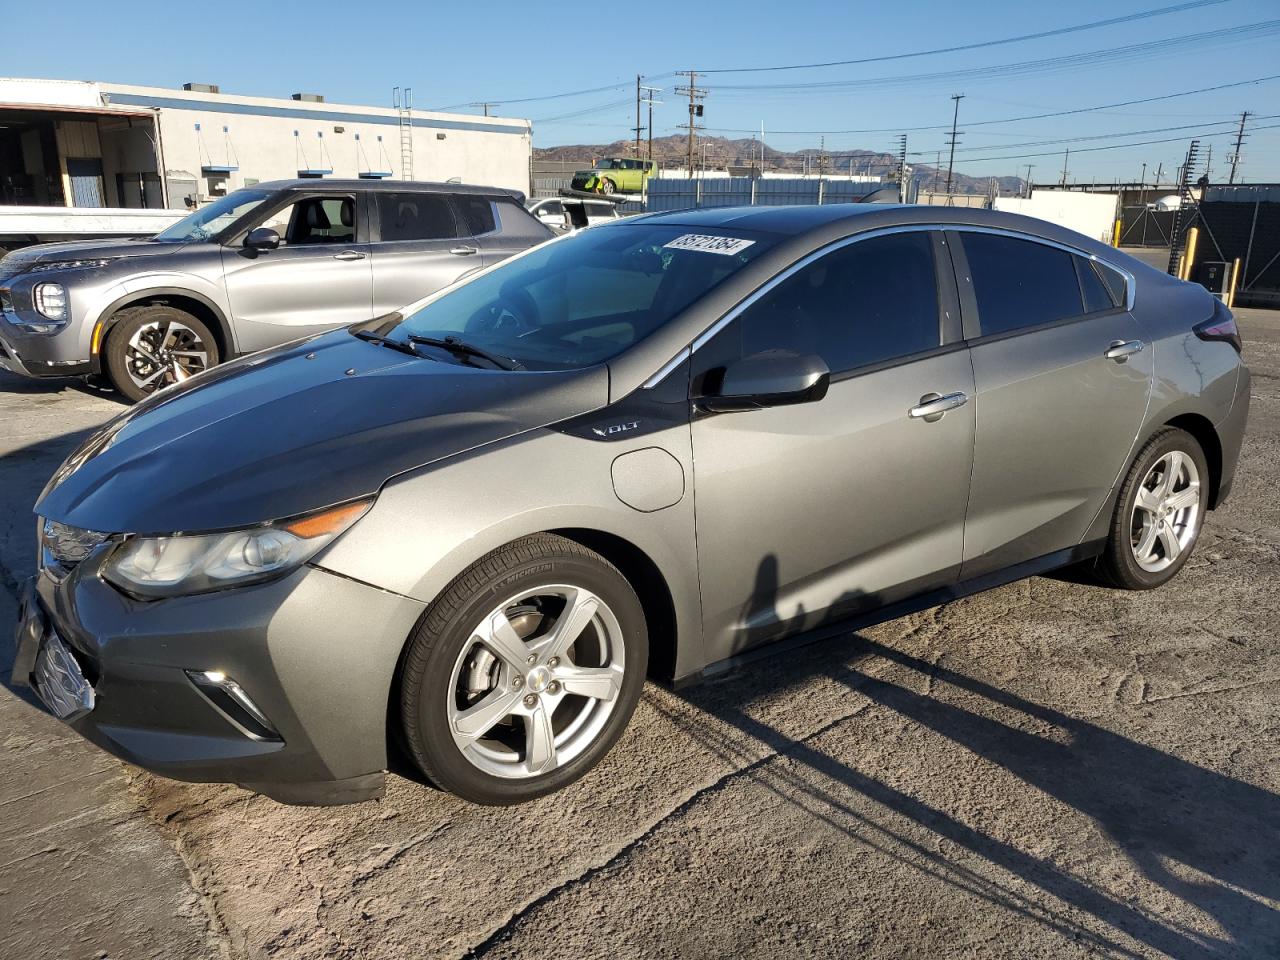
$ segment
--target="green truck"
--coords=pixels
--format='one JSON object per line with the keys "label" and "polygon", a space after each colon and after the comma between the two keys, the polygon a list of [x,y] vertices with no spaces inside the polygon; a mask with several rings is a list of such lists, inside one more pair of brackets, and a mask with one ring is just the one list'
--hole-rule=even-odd
{"label": "green truck", "polygon": [[598,163],[593,169],[576,171],[571,182],[572,189],[609,195],[620,193],[642,193],[646,179],[656,173],[655,161],[630,158],[606,158]]}

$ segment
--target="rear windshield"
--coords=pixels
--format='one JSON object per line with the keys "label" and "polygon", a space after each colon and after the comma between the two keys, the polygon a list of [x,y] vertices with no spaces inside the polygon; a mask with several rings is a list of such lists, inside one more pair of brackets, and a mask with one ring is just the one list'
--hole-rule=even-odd
{"label": "rear windshield", "polygon": [[406,339],[411,335],[439,338],[454,336],[491,353],[514,359],[528,370],[572,369],[606,361],[649,335],[772,246],[776,238],[749,232],[618,222],[589,230],[544,245],[468,282],[435,295],[386,334],[392,339]]}

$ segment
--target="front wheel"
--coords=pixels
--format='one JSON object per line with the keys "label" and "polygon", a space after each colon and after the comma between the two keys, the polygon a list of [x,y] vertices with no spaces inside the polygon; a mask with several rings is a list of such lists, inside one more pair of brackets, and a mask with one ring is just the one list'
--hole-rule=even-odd
{"label": "front wheel", "polygon": [[134,403],[165,386],[180,382],[217,364],[220,358],[213,334],[203,322],[187,312],[162,304],[154,304],[121,310],[109,332],[103,352],[103,369],[115,389]]}
{"label": "front wheel", "polygon": [[424,774],[438,786],[476,803],[500,805],[526,801],[564,787],[584,775],[604,756],[623,731],[637,703],[647,669],[648,639],[643,609],[628,581],[604,557],[568,539],[541,533],[505,546],[477,562],[439,597],[412,635],[404,657],[400,689],[400,716],[406,749]]}
{"label": "front wheel", "polygon": [[601,193],[607,196],[611,196],[617,193],[617,187],[615,181],[607,177],[600,180],[600,189]]}
{"label": "front wheel", "polygon": [[1151,589],[1170,581],[1187,561],[1197,541],[1207,507],[1209,475],[1206,459],[1200,444],[1186,431],[1169,427],[1161,430],[1144,445],[1135,459],[1122,486],[1114,514],[1110,536],[1100,562],[1100,570],[1113,585],[1128,589]]}

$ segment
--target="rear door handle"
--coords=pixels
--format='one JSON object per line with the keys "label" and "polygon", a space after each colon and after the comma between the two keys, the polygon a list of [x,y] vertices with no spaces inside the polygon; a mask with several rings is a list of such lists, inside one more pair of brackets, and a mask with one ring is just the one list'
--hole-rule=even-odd
{"label": "rear door handle", "polygon": [[473,255],[479,252],[478,248],[469,246],[460,246],[449,249],[451,254],[459,256],[466,256]]}
{"label": "rear door handle", "polygon": [[349,250],[333,255],[334,259],[342,261],[353,261],[365,259],[366,254],[362,252]]}
{"label": "rear door handle", "polygon": [[960,391],[943,395],[932,392],[921,397],[918,405],[909,409],[908,414],[911,419],[923,419],[927,422],[934,422],[940,419],[946,412],[960,407],[967,403],[968,396]]}
{"label": "rear door handle", "polygon": [[1110,345],[1103,357],[1120,362],[1125,362],[1129,356],[1142,351],[1145,347],[1144,341],[1139,340],[1123,341],[1115,339]]}

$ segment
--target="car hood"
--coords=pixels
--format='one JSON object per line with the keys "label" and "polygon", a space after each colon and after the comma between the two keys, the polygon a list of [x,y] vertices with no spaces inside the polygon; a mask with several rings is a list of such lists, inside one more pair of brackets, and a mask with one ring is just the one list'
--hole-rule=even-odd
{"label": "car hood", "polygon": [[40,244],[13,251],[3,258],[2,270],[6,273],[15,273],[39,263],[72,259],[137,257],[170,254],[187,244],[179,242],[161,242],[150,240],[82,240]]}
{"label": "car hood", "polygon": [[603,367],[552,373],[492,371],[411,356],[358,339],[344,329],[237,360],[153,396],[94,433],[56,472],[35,506],[39,515],[82,528],[103,532],[162,533],[227,529],[288,517],[377,492],[388,478],[407,470],[602,406],[608,401],[608,371]]}

